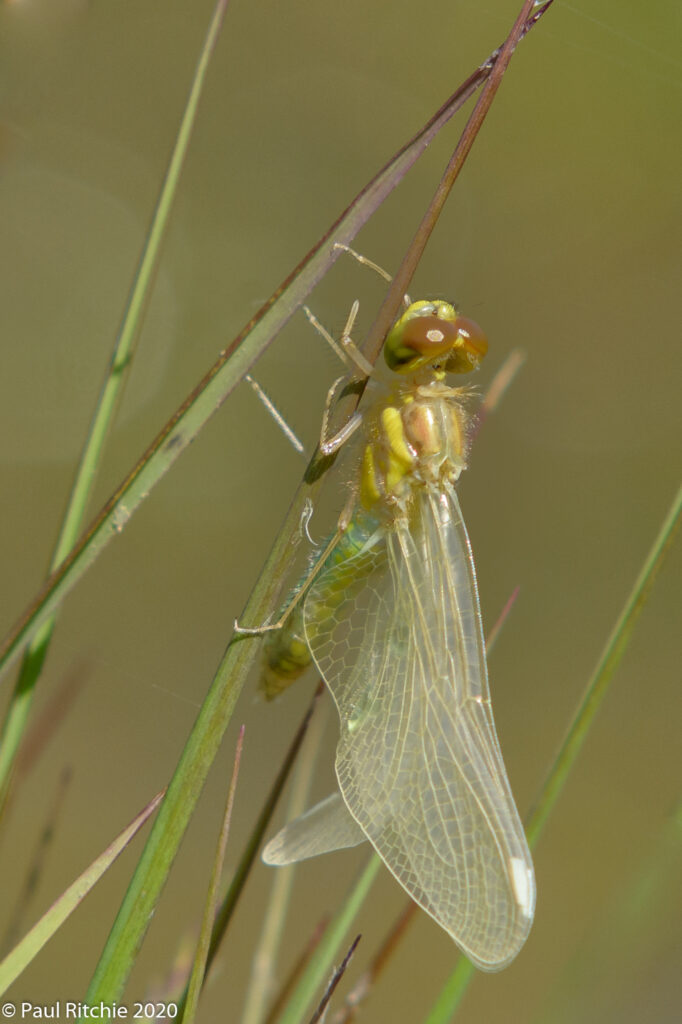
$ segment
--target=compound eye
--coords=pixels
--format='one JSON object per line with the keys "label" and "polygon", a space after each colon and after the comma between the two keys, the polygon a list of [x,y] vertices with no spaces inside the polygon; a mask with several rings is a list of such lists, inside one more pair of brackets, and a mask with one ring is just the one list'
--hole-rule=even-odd
{"label": "compound eye", "polygon": [[427,366],[449,373],[465,373],[477,368],[487,351],[488,343],[485,334],[475,321],[459,315],[452,304],[444,300],[421,300],[411,304],[387,334],[384,349],[384,355],[387,365],[396,372],[408,374]]}
{"label": "compound eye", "polygon": [[455,322],[456,314],[452,310],[452,317],[447,319],[430,311],[434,306],[426,303],[418,310],[416,302],[396,323],[387,336],[384,353],[387,364],[393,371],[407,373],[427,364],[437,361],[448,354],[457,343],[458,331]]}
{"label": "compound eye", "polygon": [[488,349],[488,342],[487,337],[481,327],[474,320],[461,316],[457,316],[455,326],[458,337],[444,367],[447,373],[466,373],[478,368]]}

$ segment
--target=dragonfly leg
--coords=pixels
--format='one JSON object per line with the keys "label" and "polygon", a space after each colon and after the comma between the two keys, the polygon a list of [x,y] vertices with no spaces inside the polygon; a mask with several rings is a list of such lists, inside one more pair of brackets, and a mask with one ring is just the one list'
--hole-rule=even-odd
{"label": "dragonfly leg", "polygon": [[[393,280],[392,276],[383,268],[378,264],[359,253],[349,246],[343,243],[336,242],[332,247],[346,253],[353,257],[358,263],[372,270],[389,283]],[[406,308],[411,305],[411,299],[406,293],[403,297],[403,302]]]}
{"label": "dragonfly leg", "polygon": [[389,283],[393,280],[392,276],[383,268],[344,243],[337,242],[333,244],[333,249],[342,251],[350,255],[360,264],[367,267],[375,272]]}
{"label": "dragonfly leg", "polygon": [[355,300],[350,311],[340,339],[340,345],[353,365],[366,377],[372,376],[373,371],[373,366],[365,357],[352,340],[351,333],[359,308],[359,301]]}
{"label": "dragonfly leg", "polygon": [[[340,360],[359,371],[364,379],[373,374],[372,364],[366,359],[350,337],[358,311],[359,305],[357,299],[352,306],[339,342],[332,336],[306,305],[302,307],[307,318],[316,331],[324,338]],[[245,374],[244,378],[297,452],[304,455],[304,446],[263,388],[250,374]],[[338,380],[328,394],[321,438],[321,449],[325,455],[332,454],[340,448],[356,429],[360,421],[353,417],[336,435],[328,436],[328,422],[331,403],[331,395],[338,385]],[[375,272],[388,282],[392,281],[391,275],[379,265],[365,257],[346,244],[335,242],[333,248],[350,254],[359,264],[367,267]],[[403,300],[406,306],[410,306],[410,298],[406,294]]]}
{"label": "dragonfly leg", "polygon": [[265,623],[256,627],[244,627],[239,624],[239,620],[235,618],[233,625],[233,629],[236,634],[240,636],[257,636],[264,635],[269,632],[281,629],[281,625],[277,623],[275,624],[269,624]]}
{"label": "dragonfly leg", "polygon": [[303,305],[302,309],[309,322],[313,327],[324,339],[329,345],[340,360],[348,365],[349,361],[345,354],[337,342],[315,316],[307,305]]}
{"label": "dragonfly leg", "polygon": [[261,386],[249,373],[244,375],[244,379],[250,386],[259,399],[296,451],[300,454],[304,454],[304,446],[265,391]]}
{"label": "dragonfly leg", "polygon": [[359,308],[359,304],[356,299],[352,306],[340,339],[336,340],[319,321],[307,306],[301,307],[307,318],[316,331],[322,336],[342,362],[359,369],[363,376],[369,376],[373,370],[372,366],[361,353],[350,336],[351,331]]}
{"label": "dragonfly leg", "polygon": [[330,455],[336,452],[356,430],[361,421],[361,416],[356,411],[338,431],[332,434],[330,426],[331,410],[337,399],[339,389],[343,387],[361,386],[366,379],[373,373],[373,367],[357,348],[351,338],[351,333],[359,307],[357,300],[352,305],[339,342],[334,338],[319,321],[307,306],[301,307],[312,326],[325,339],[342,361],[349,365],[353,365],[360,371],[361,377],[357,378],[342,376],[335,381],[328,392],[324,409],[320,437],[320,450],[325,455]]}
{"label": "dragonfly leg", "polygon": [[347,377],[340,377],[333,384],[329,390],[325,403],[320,436],[320,450],[325,455],[330,455],[338,451],[359,426],[362,420],[361,413],[355,412],[351,417],[336,433],[330,433],[330,420],[331,410],[337,398],[337,393],[342,385],[346,386],[349,382]]}
{"label": "dragonfly leg", "polygon": [[[336,545],[345,527],[340,525],[329,540],[322,551],[317,554],[308,574],[298,586],[282,610],[277,621],[273,623],[267,623],[254,627],[242,627],[236,619],[233,628],[238,635],[257,636],[282,629],[291,614],[305,596],[324,565],[327,558]],[[307,529],[307,521],[310,517],[307,509],[304,509],[302,521],[305,517]]]}

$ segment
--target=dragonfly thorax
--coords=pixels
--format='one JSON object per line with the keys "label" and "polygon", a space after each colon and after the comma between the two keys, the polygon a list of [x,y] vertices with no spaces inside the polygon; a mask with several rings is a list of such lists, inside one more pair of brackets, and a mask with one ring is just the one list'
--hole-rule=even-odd
{"label": "dragonfly thorax", "polygon": [[385,512],[392,517],[397,506],[407,511],[414,491],[425,486],[439,489],[446,484],[453,484],[466,466],[466,429],[467,415],[464,407],[465,389],[450,388],[436,381],[413,388],[407,386],[394,392],[390,399],[375,411],[367,430],[368,440],[363,456],[360,490],[361,501],[365,508],[375,513]]}

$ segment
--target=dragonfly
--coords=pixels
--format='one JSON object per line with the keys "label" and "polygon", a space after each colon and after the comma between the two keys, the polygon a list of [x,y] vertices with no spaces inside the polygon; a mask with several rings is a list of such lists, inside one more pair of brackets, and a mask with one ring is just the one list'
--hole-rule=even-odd
{"label": "dragonfly", "polygon": [[[387,380],[370,379],[358,413],[336,436],[329,437],[326,411],[321,450],[332,452],[355,434],[350,496],[336,532],[287,603],[286,618],[265,636],[263,681],[267,697],[280,693],[313,662],[334,698],[341,726],[335,761],[338,791],[286,826],[264,847],[263,860],[280,866],[369,841],[393,876],[481,971],[497,971],[510,964],[524,944],[532,925],[536,895],[533,865],[500,750],[492,712],[475,566],[455,487],[467,462],[475,416],[471,411],[473,389],[450,381],[478,368],[489,347],[482,329],[444,299],[411,301],[386,335],[383,350]],[[341,340],[352,356],[352,313]]]}

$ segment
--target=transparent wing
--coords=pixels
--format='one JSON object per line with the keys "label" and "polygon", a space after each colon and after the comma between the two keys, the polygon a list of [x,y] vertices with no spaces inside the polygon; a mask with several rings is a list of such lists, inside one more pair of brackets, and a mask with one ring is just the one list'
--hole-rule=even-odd
{"label": "transparent wing", "polygon": [[501,757],[491,711],[475,575],[468,539],[454,489],[445,492],[421,490],[416,494],[417,516],[409,528],[386,529],[382,544],[357,556],[367,561],[360,573],[353,557],[327,571],[313,584],[304,611],[307,641],[337,705],[341,723],[335,770],[347,808],[396,878],[481,970],[499,970],[514,958],[528,935],[534,913],[535,889],[532,862]]}
{"label": "transparent wing", "polygon": [[264,862],[271,865],[282,866],[335,850],[351,847],[367,841],[367,837],[348,810],[339,793],[333,794],[282,828],[264,848],[262,858]]}

